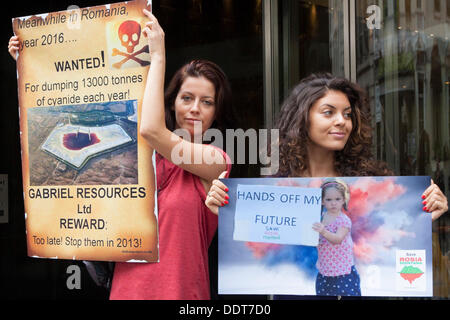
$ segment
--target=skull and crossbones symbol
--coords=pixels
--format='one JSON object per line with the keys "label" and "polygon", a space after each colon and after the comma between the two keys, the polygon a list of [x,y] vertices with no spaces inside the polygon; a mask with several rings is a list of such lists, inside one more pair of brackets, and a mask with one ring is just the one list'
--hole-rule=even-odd
{"label": "skull and crossbones symbol", "polygon": [[151,62],[144,60],[135,57],[145,52],[149,53],[149,47],[150,46],[146,45],[140,49],[135,52],[134,51],[139,42],[141,34],[141,28],[140,24],[132,20],[128,20],[121,23],[118,29],[118,35],[122,45],[126,50],[128,52],[123,52],[117,49],[118,48],[113,48],[112,52],[112,56],[120,55],[126,57],[118,62],[113,64],[113,67],[120,69],[123,64],[128,61],[132,60],[143,66],[149,65]]}

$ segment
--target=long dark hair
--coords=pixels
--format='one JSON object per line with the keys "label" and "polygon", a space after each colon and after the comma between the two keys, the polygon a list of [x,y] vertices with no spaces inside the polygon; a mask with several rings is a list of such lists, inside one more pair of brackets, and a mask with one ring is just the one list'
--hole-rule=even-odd
{"label": "long dark hair", "polygon": [[165,91],[165,105],[166,125],[169,130],[174,131],[176,123],[175,114],[173,109],[174,103],[181,86],[187,77],[203,77],[209,80],[214,85],[215,91],[215,119],[210,128],[216,128],[223,132],[228,128],[234,128],[235,124],[235,115],[233,109],[232,103],[231,88],[227,77],[220,67],[211,61],[205,60],[193,60],[180,68],[174,75],[170,81]]}
{"label": "long dark hair", "polygon": [[308,162],[307,145],[310,140],[309,135],[309,111],[313,104],[330,90],[340,91],[346,95],[351,105],[352,110],[351,117],[353,128],[348,140],[343,150],[335,151],[335,168],[340,176],[356,176],[387,175],[391,174],[384,163],[373,160],[371,149],[372,141],[372,131],[370,119],[370,112],[367,98],[364,90],[358,85],[344,78],[332,76],[329,72],[319,74],[313,74],[302,80],[291,92],[282,105],[276,127],[279,131],[280,176],[304,176],[308,170]]}

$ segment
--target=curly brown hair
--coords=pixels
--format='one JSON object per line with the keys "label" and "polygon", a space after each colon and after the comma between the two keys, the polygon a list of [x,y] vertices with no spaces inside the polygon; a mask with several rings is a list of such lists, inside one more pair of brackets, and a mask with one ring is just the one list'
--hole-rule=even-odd
{"label": "curly brown hair", "polygon": [[340,91],[346,95],[351,105],[352,111],[351,116],[353,128],[345,147],[341,150],[335,152],[335,168],[340,176],[379,176],[392,174],[385,163],[373,159],[371,148],[372,142],[372,129],[370,123],[370,113],[368,101],[365,91],[358,85],[344,78],[334,76],[328,73],[313,74],[302,80],[291,92],[282,105],[276,126],[279,130],[279,176],[293,177],[306,175],[308,171],[308,158],[307,147],[309,139],[309,111],[313,104],[330,90]]}

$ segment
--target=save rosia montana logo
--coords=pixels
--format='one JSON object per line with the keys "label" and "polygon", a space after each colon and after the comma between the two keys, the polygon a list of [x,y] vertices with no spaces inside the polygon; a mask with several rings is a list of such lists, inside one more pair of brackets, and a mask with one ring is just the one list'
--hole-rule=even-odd
{"label": "save rosia montana logo", "polygon": [[412,284],[412,282],[421,277],[424,273],[421,269],[416,267],[410,266],[406,266],[401,270],[400,274],[402,278],[406,280],[411,284]]}
{"label": "save rosia montana logo", "polygon": [[397,290],[407,290],[422,291],[426,290],[426,263],[425,250],[398,250],[396,257],[397,261],[396,262],[397,267],[396,269],[398,274],[397,283]]}

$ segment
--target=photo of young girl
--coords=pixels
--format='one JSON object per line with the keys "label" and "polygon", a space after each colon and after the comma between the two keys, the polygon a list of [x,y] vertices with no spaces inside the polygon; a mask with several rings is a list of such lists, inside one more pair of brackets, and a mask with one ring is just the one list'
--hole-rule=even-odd
{"label": "photo of young girl", "polygon": [[360,278],[355,266],[353,248],[353,241],[351,235],[352,222],[345,212],[348,210],[348,205],[350,194],[348,185],[343,181],[337,178],[333,178],[325,181],[322,185],[322,218],[321,222],[315,223],[312,228],[319,233],[318,258],[316,266],[318,270],[316,281],[316,294],[327,296],[361,296]]}

